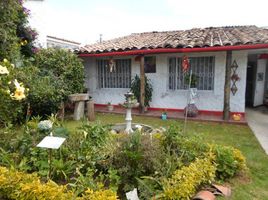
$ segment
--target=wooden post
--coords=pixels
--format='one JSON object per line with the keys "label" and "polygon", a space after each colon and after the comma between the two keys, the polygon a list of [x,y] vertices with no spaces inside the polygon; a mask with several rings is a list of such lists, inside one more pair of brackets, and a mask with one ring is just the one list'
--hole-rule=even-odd
{"label": "wooden post", "polygon": [[88,102],[87,100],[87,112],[88,120],[90,121],[94,121],[95,119],[94,104],[94,102],[91,98]]}
{"label": "wooden post", "polygon": [[232,55],[232,51],[227,51],[226,58],[225,76],[224,94],[224,102],[223,119],[225,120],[229,120],[230,110],[230,95],[231,77],[231,73]]}
{"label": "wooden post", "polygon": [[145,109],[144,103],[145,101],[145,79],[144,64],[144,57],[143,54],[140,58],[140,103],[141,113],[144,113]]}

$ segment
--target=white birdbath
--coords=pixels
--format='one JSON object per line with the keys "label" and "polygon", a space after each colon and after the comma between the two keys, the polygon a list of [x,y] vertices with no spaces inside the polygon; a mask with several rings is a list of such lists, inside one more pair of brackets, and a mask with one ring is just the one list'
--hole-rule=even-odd
{"label": "white birdbath", "polygon": [[134,99],[134,94],[130,92],[129,92],[125,94],[124,94],[126,98],[126,100],[123,105],[126,109],[126,116],[125,120],[126,122],[126,127],[125,132],[127,133],[131,133],[133,132],[131,122],[132,124],[132,118],[131,109],[134,107],[138,107],[139,105],[139,104],[135,98]]}
{"label": "white birdbath", "polygon": [[75,94],[69,95],[70,102],[71,101],[75,103],[75,106],[73,119],[77,121],[78,120],[79,120],[84,116],[85,102],[89,100],[89,94],[85,93],[81,93],[79,94]]}

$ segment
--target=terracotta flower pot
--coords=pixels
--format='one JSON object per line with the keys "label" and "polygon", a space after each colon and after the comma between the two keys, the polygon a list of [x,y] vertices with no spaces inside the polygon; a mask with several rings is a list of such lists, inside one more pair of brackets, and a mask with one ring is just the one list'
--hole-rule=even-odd
{"label": "terracotta flower pot", "polygon": [[216,198],[214,194],[209,191],[204,191],[206,190],[202,191],[201,191],[197,193],[193,199],[194,200],[215,200]]}

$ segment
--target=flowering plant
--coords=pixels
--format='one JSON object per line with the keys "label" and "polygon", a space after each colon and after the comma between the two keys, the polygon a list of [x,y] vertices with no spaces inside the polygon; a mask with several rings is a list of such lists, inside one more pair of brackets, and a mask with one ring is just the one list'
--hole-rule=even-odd
{"label": "flowering plant", "polygon": [[10,63],[7,59],[4,59],[3,62],[0,62],[0,91],[1,93],[9,95],[12,99],[20,101],[26,98],[25,91],[26,91],[24,85],[23,87],[23,83],[20,83],[16,80],[18,79],[13,79],[13,76],[12,76],[15,65]]}
{"label": "flowering plant", "polygon": [[38,124],[38,129],[41,131],[50,131],[52,129],[53,123],[49,120],[42,120],[44,121],[40,121]]}

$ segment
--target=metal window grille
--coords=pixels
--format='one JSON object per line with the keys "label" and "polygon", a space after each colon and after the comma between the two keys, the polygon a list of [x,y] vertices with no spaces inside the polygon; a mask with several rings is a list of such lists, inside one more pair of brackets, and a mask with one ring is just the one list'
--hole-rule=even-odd
{"label": "metal window grille", "polygon": [[115,67],[111,72],[108,64],[108,60],[97,60],[98,80],[98,87],[101,88],[130,88],[131,82],[131,59],[116,59],[115,62]]}
{"label": "metal window grille", "polygon": [[[197,77],[197,89],[200,90],[213,90],[214,88],[214,79],[215,61],[215,57],[211,56],[209,57],[191,57],[189,58],[190,62],[190,70],[191,68],[193,75],[194,73]],[[169,89],[174,90],[180,90],[187,89],[188,86],[185,81],[185,73],[183,73],[181,64],[182,62],[182,58],[178,58],[172,57],[174,58],[169,58]]]}

